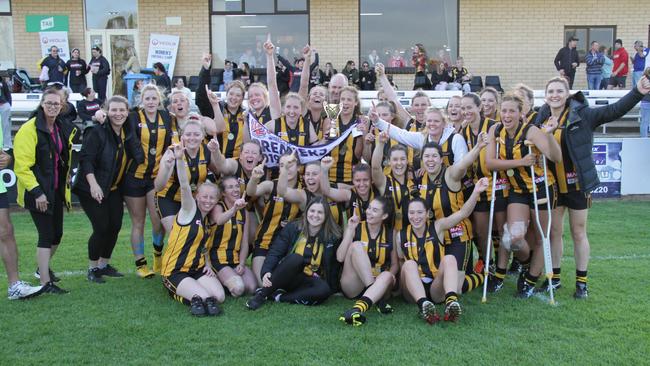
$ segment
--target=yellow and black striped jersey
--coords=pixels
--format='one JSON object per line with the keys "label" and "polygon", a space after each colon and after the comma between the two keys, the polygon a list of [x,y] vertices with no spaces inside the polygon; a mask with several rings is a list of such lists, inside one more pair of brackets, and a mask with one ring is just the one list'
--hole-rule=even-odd
{"label": "yellow and black striped jersey", "polygon": [[567,118],[570,109],[566,108],[562,113],[556,130],[554,131],[553,136],[560,146],[562,151],[562,161],[558,163],[555,163],[549,160],[549,169],[553,174],[558,185],[559,192],[564,194],[565,193],[580,191],[580,187],[576,170],[568,151],[566,137]]}
{"label": "yellow and black striped jersey", "polygon": [[439,268],[441,260],[444,256],[444,247],[441,243],[435,231],[435,226],[431,222],[425,229],[424,236],[421,238],[417,237],[410,224],[400,232],[401,249],[404,256],[405,260],[414,260],[418,265],[419,274],[421,278],[426,278],[431,279],[435,278]]}
{"label": "yellow and black striped jersey", "polygon": [[144,157],[144,162],[138,165],[132,163],[129,167],[129,171],[135,178],[142,179],[154,179],[157,174],[161,158],[167,148],[173,143],[178,142],[178,132],[172,123],[168,112],[158,110],[155,121],[149,121],[143,110],[139,110],[129,118],[136,118],[136,134],[139,138]]}
{"label": "yellow and black striped jersey", "polygon": [[303,273],[308,276],[312,276],[316,274],[320,276],[323,268],[322,263],[323,254],[325,250],[325,246],[323,242],[318,239],[318,236],[310,236],[306,238],[302,233],[294,245],[293,252],[302,256],[305,260],[304,262],[308,263],[304,268]]}
{"label": "yellow and black striped jersey", "polygon": [[222,111],[225,123],[225,129],[218,137],[219,142],[222,155],[226,158],[238,158],[243,144],[245,132],[245,119],[246,113],[240,106],[235,113],[231,113],[227,107],[228,106],[222,105]]}
{"label": "yellow and black striped jersey", "polygon": [[[268,198],[265,203],[259,226],[257,227],[256,238],[254,244],[255,248],[269,249],[273,240],[285,225],[292,220],[298,217],[301,213],[299,205],[286,202],[283,197],[280,197],[277,192],[278,181],[273,179],[273,188]],[[296,188],[302,188],[298,184]]]}
{"label": "yellow and black striped jersey", "polygon": [[283,140],[299,146],[306,146],[310,144],[310,132],[309,125],[305,121],[301,115],[295,128],[290,128],[288,125],[284,116],[280,118],[274,120],[274,133]]}
{"label": "yellow and black striped jersey", "polygon": [[[359,160],[354,154],[355,148],[359,142],[358,140],[362,136],[354,136],[354,130],[338,145],[330,152],[333,161],[333,165],[329,172],[329,180],[333,182],[351,184],[352,180],[352,169],[353,165],[357,164]],[[341,121],[341,116],[338,120],[338,125],[341,134],[351,128],[355,125],[356,118],[354,118],[347,124],[343,124]]]}
{"label": "yellow and black striped jersey", "polygon": [[384,189],[384,195],[392,200],[394,211],[394,224],[393,228],[396,232],[400,230],[408,223],[407,210],[409,201],[411,196],[416,193],[416,186],[413,180],[405,177],[405,184],[401,184],[392,174],[386,177],[386,185]]}
{"label": "yellow and black striped jersey", "polygon": [[350,198],[346,205],[347,209],[348,218],[356,214],[360,219],[360,221],[366,221],[366,211],[370,203],[375,197],[379,196],[379,192],[375,187],[371,185],[368,199],[364,200],[361,196],[357,194],[355,189],[353,188],[351,192]]}
{"label": "yellow and black striped jersey", "polygon": [[391,265],[391,255],[393,248],[393,231],[382,226],[378,235],[374,238],[371,237],[367,223],[368,222],[362,221],[357,226],[353,241],[360,241],[369,258],[373,274],[373,276],[378,276],[381,272],[390,270]]}
{"label": "yellow and black striped jersey", "polygon": [[117,143],[117,147],[116,151],[114,165],[115,163],[115,172],[113,180],[111,184],[111,191],[117,190],[123,178],[127,165],[127,157],[125,147],[125,136],[124,129],[120,129],[120,135],[118,136],[114,134],[113,135]]}
{"label": "yellow and black striped jersey", "polygon": [[200,210],[196,207],[196,212],[191,222],[185,225],[178,224],[178,216],[175,217],[169,237],[168,244],[165,249],[162,259],[161,275],[167,277],[176,272],[186,272],[200,270],[205,264],[205,260],[204,256],[205,252],[209,250],[211,245],[208,240],[210,231],[209,229],[208,216],[202,217]]}
{"label": "yellow and black striped jersey", "polygon": [[[186,165],[186,173],[189,179],[189,183],[193,193],[195,192],[198,186],[206,181],[210,170],[208,168],[211,161],[211,155],[206,145],[201,144],[195,157],[190,157],[186,150],[184,153],[184,158]],[[180,185],[178,182],[178,173],[174,166],[174,171],[164,188],[156,194],[159,197],[165,197],[173,200],[177,202],[181,202],[181,194]]]}
{"label": "yellow and black striped jersey", "polygon": [[[211,262],[213,266],[220,265],[236,265],[240,264],[239,255],[243,238],[246,214],[243,208],[235,213],[227,222],[222,225],[216,225],[212,230],[209,241],[212,245],[209,253]],[[224,213],[229,209],[224,202],[219,202],[218,205],[222,207]]]}

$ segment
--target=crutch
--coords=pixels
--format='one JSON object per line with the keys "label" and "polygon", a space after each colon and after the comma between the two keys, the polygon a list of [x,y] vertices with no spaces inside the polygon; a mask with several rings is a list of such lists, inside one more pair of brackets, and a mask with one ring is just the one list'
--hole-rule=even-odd
{"label": "crutch", "polygon": [[[550,295],[550,304],[555,305],[552,281],[552,274],[553,276],[550,238],[551,224],[551,203],[549,199],[548,179],[546,157],[542,154],[542,160],[546,197],[538,200],[537,196],[537,186],[535,180],[535,164],[530,166],[531,175],[533,190],[533,196],[534,200],[536,225],[542,237],[542,243],[544,259],[544,265],[545,275],[548,285],[548,291]],[[538,204],[543,204],[546,203],[548,216],[546,230],[543,229],[540,220]],[[526,139],[525,143],[528,147],[530,155],[533,153],[534,144]]]}
{"label": "crutch", "polygon": [[[484,276],[483,293],[481,302],[486,304],[487,298],[487,289],[489,274],[490,257],[492,241],[492,232],[494,216],[495,199],[497,176],[497,170],[494,170],[492,174],[492,185],[490,209],[487,245],[486,249],[485,258]],[[499,157],[499,145],[500,139],[496,139],[496,159],[500,158]]]}

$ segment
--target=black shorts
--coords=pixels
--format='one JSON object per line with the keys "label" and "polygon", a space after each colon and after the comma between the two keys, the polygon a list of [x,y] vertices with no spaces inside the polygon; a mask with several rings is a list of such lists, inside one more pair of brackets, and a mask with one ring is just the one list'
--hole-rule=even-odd
{"label": "black shorts", "polygon": [[583,210],[591,208],[591,194],[586,194],[582,192],[578,191],[563,193],[558,194],[557,203],[557,207],[566,207],[573,210]]}
{"label": "black shorts", "polygon": [[180,282],[187,278],[191,278],[197,280],[204,276],[203,270],[201,268],[200,270],[185,272],[178,271],[174,272],[169,276],[163,276],[163,283],[171,295],[176,295],[176,291],[178,286]]}
{"label": "black shorts", "polygon": [[421,277],[421,282],[424,288],[426,297],[427,299],[428,300],[433,302],[433,300],[431,296],[431,288],[434,281],[433,282],[433,278],[430,282],[423,281],[425,280],[422,278]]}
{"label": "black shorts", "polygon": [[9,203],[8,196],[7,192],[3,192],[5,193],[0,193],[0,209],[8,209],[9,207]]}
{"label": "black shorts", "polygon": [[469,261],[472,248],[472,241],[465,241],[467,242],[453,243],[444,246],[444,255],[450,255],[454,256],[457,262],[457,267],[458,271],[465,271],[466,268]]}
{"label": "black shorts", "polygon": [[128,197],[145,197],[148,192],[154,189],[154,184],[152,179],[142,179],[136,178],[130,174],[126,174],[123,180],[121,187],[121,192],[123,196]]}
{"label": "black shorts", "polygon": [[[534,201],[534,197],[533,193],[517,193],[511,189],[508,196],[507,200],[509,204],[515,203],[528,205],[531,209],[535,209]],[[549,196],[548,198],[551,204],[551,209],[555,208],[557,204],[556,186],[554,185],[549,187]],[[538,185],[537,196],[538,200],[541,199],[546,198],[546,194],[545,190],[544,185]],[[547,203],[543,203],[538,205],[538,210],[547,210]]]}
{"label": "black shorts", "polygon": [[165,197],[156,196],[154,197],[154,201],[160,218],[166,218],[164,217],[174,216],[180,211],[181,207],[181,203],[169,198]]}
{"label": "black shorts", "polygon": [[267,248],[255,247],[253,251],[252,258],[260,256],[266,257],[268,253],[269,249]]}
{"label": "black shorts", "polygon": [[615,77],[613,76],[609,78],[609,85],[616,87],[619,87],[624,88],[626,83],[626,76],[617,76]]}
{"label": "black shorts", "polygon": [[[507,205],[507,199],[503,197],[495,197],[494,212],[502,212],[506,211]],[[479,212],[490,212],[491,201],[481,201],[476,203],[474,211]]]}
{"label": "black shorts", "polygon": [[233,270],[239,265],[237,264],[229,264],[213,263],[213,268],[218,272],[222,269],[228,267],[233,269]]}

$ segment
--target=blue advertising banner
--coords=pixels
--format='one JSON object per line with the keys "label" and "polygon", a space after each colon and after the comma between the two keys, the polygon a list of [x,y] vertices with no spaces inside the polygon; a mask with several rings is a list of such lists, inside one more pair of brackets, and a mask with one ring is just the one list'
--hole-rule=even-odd
{"label": "blue advertising banner", "polygon": [[622,146],[622,142],[604,142],[602,143],[594,143],[592,148],[593,158],[601,183],[592,193],[592,198],[616,198],[621,196],[622,162],[621,156]]}

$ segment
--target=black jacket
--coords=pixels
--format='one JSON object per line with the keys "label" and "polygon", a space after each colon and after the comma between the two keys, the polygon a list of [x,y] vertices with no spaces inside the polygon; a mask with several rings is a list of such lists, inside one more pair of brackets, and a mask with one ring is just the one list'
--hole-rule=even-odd
{"label": "black jacket", "polygon": [[77,101],[77,112],[82,121],[92,121],[95,114],[101,107],[103,101],[99,99],[94,99],[93,101],[89,101],[85,99]]}
{"label": "black jacket", "polygon": [[[261,271],[261,276],[273,271],[281,261],[281,260],[292,252],[295,244],[301,233],[296,222],[292,222],[283,228],[270,245],[269,251],[263,264]],[[336,259],[336,252],[341,240],[333,240],[325,243],[325,250],[323,254],[321,266],[323,267],[324,273],[323,279],[327,282],[332,292],[337,292],[340,287],[339,282],[341,265]]]}
{"label": "black jacket", "polygon": [[[93,173],[97,182],[102,189],[104,196],[108,196],[113,181],[117,172],[119,162],[115,159],[118,148],[119,141],[108,120],[106,123],[94,126],[89,128],[84,131],[84,137],[79,159],[79,167],[73,187],[73,192],[90,192],[90,187],[86,178],[86,174]],[[140,164],[144,161],[144,157],[141,152],[143,150],[136,148],[139,144],[138,140],[134,138],[133,134],[125,123],[124,127],[125,137],[124,147],[127,159],[133,159],[135,163]]]}
{"label": "black jacket", "polygon": [[374,70],[370,69],[366,71],[361,70],[360,72],[359,70],[359,86],[361,90],[375,90],[376,76]]}
{"label": "black jacket", "polygon": [[[88,70],[87,64],[82,58],[75,60],[71,59],[66,62],[66,66],[69,72],[69,85],[86,85],[86,79],[85,75],[87,74]],[[80,71],[80,75],[76,75],[76,71]]]}
{"label": "black jacket", "polygon": [[205,85],[210,86],[211,78],[211,74],[210,69],[206,69],[202,66],[199,75],[199,81],[195,96],[195,103],[201,115],[207,117],[211,119],[215,117],[209,100],[205,89]]}
{"label": "black jacket", "polygon": [[554,60],[554,63],[557,70],[563,70],[568,73],[574,72],[576,70],[572,67],[572,63],[577,63],[576,67],[580,65],[577,49],[572,49],[568,47],[562,47],[558,52]]}
{"label": "black jacket", "polygon": [[89,71],[91,66],[98,66],[98,71],[92,75],[93,80],[103,79],[107,79],[110,72],[110,65],[106,58],[100,55],[98,58],[91,58],[91,59],[88,65],[88,69]]}
{"label": "black jacket", "polygon": [[[616,103],[602,107],[590,107],[583,94],[579,92],[570,97],[567,102],[570,109],[565,132],[567,147],[570,157],[563,156],[563,160],[570,158],[576,169],[581,191],[587,193],[595,189],[600,183],[592,156],[593,132],[598,126],[615,120],[623,116],[645,97],[635,87]],[[549,105],[545,104],[539,110],[535,123],[538,127],[547,120],[551,113]]]}

